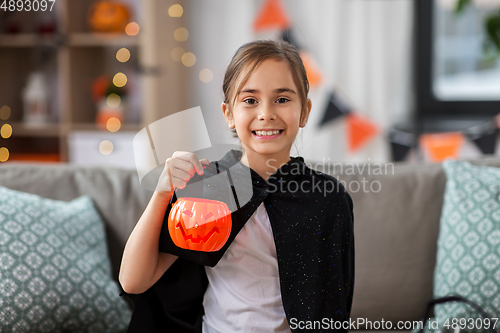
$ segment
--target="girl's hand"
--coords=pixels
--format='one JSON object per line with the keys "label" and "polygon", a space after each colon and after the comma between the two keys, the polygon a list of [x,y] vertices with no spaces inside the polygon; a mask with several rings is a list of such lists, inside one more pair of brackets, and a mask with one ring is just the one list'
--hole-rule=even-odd
{"label": "girl's hand", "polygon": [[197,156],[194,153],[182,151],[175,151],[172,156],[166,160],[164,168],[157,184],[156,191],[161,192],[172,193],[176,187],[181,189],[185,187],[187,182],[194,176],[195,172],[202,176],[204,172],[202,164],[208,164],[210,160],[206,159],[198,160]]}

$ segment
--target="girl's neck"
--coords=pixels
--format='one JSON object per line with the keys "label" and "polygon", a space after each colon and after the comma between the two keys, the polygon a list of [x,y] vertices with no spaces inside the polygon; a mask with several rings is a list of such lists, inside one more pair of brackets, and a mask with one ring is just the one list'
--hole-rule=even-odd
{"label": "girl's neck", "polygon": [[256,172],[265,180],[266,180],[283,165],[290,161],[289,151],[279,155],[274,155],[270,156],[253,152],[249,154],[244,150],[243,155],[240,162],[249,167]]}

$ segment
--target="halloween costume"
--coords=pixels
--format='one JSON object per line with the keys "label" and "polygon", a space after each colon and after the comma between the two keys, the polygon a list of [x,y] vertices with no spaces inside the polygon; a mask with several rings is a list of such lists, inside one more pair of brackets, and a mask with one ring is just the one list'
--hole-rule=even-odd
{"label": "halloween costume", "polygon": [[256,332],[291,333],[282,302],[277,256],[271,224],[263,202],[262,202],[234,239],[229,247],[215,267],[204,266],[209,283],[204,295],[203,305],[205,313],[203,317],[203,333],[209,333],[228,332],[237,333]]}
{"label": "halloween costume", "polygon": [[[336,178],[308,168],[302,157],[293,157],[266,180],[250,169],[251,178],[238,176],[250,170],[239,161],[243,152],[231,149],[220,161],[209,163],[217,170],[225,169],[231,185],[208,186],[202,180],[214,176],[215,172],[207,168],[202,176],[194,175],[187,185],[193,184],[187,193],[177,191],[167,209],[160,239],[160,251],[180,256],[156,284],[142,294],[127,294],[135,304],[128,332],[201,332],[202,317],[204,312],[202,302],[208,283],[204,266],[215,266],[241,229],[263,201],[271,223],[277,253],[282,301],[287,318],[293,332],[302,331],[297,327],[316,321],[324,325],[315,328],[314,332],[333,331],[333,322],[349,321],[354,287],[354,257],[353,206],[351,197]],[[226,244],[217,252],[204,252],[181,249],[174,244],[168,232],[167,221],[170,210],[178,195],[203,197],[226,202],[231,209],[232,229]],[[348,332],[340,328],[337,332]],[[249,200],[238,200],[245,197]],[[240,209],[233,209],[235,205]]]}

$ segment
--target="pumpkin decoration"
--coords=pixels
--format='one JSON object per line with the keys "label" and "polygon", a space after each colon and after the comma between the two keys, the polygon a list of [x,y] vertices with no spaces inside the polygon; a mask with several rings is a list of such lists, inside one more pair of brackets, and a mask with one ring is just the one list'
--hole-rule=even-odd
{"label": "pumpkin decoration", "polygon": [[96,32],[115,32],[113,33],[123,32],[130,19],[130,11],[126,5],[117,1],[103,0],[92,3],[87,16],[90,29]]}
{"label": "pumpkin decoration", "polygon": [[232,223],[231,218],[231,213],[226,203],[220,201],[197,198],[186,197],[178,199],[171,209],[168,219],[168,229],[171,237],[175,245],[184,249],[209,252],[220,250],[224,245],[229,237],[231,230]]}

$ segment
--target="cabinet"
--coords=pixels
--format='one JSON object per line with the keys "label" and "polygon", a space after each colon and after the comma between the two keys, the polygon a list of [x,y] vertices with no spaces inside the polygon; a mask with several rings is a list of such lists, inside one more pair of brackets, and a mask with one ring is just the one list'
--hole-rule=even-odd
{"label": "cabinet", "polygon": [[[180,44],[173,37],[173,32],[177,27],[184,26],[184,17],[168,17],[168,9],[172,4],[183,1],[123,0],[132,10],[131,20],[139,23],[140,29],[138,35],[90,33],[87,26],[87,13],[94,0],[56,0],[52,13],[18,11],[0,17],[0,108],[4,109],[0,117],[0,126],[7,124],[13,129],[9,138],[0,137],[0,146],[9,149],[9,161],[23,160],[68,162],[70,156],[68,140],[74,131],[96,132],[107,131],[96,126],[97,105],[92,98],[91,86],[94,80],[105,73],[111,77],[118,72],[124,73],[128,80],[125,88],[128,90],[124,120],[117,132],[133,134],[148,124],[165,116],[187,108],[185,76],[186,68],[171,58],[170,52]],[[22,93],[32,71],[43,71],[49,91],[49,122],[34,126],[24,122]],[[56,28],[55,33],[41,35],[37,32],[40,20],[46,20],[48,15],[52,15]],[[121,47],[130,50],[130,60],[123,62],[117,61],[116,54]],[[14,33],[7,33],[10,24],[20,31]]]}

